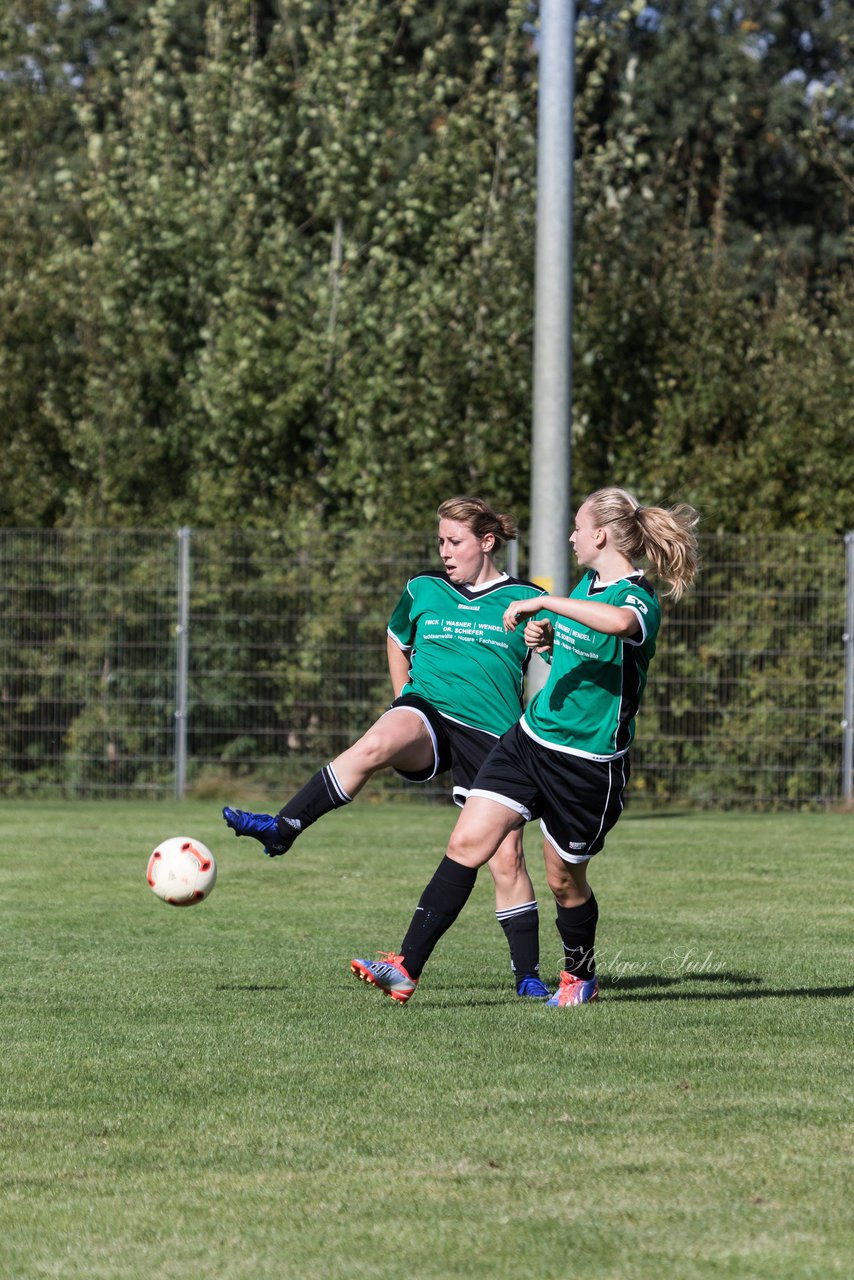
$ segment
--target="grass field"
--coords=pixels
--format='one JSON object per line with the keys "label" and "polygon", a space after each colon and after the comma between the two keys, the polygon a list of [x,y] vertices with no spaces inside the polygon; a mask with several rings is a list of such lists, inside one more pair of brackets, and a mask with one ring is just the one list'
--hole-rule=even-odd
{"label": "grass field", "polygon": [[[403,1008],[349,976],[349,958],[398,946],[416,899],[444,848],[452,811],[419,804],[357,805],[310,830],[287,858],[271,862],[224,830],[216,804],[30,803],[0,803],[2,962],[0,1277],[4,1280],[136,1280],[397,1279],[659,1280],[663,1277],[819,1278],[851,1275],[854,1246],[850,1186],[852,977],[850,952],[854,818],[841,815],[625,815],[591,874],[600,904],[600,1004],[555,1011],[515,998],[486,873],[459,923],[442,942],[414,998]],[[220,879],[210,900],[190,910],[168,908],[149,893],[144,877],[148,851],[168,834],[195,834],[217,852]],[[544,978],[554,981],[560,955],[534,827],[528,854],[541,904]]]}

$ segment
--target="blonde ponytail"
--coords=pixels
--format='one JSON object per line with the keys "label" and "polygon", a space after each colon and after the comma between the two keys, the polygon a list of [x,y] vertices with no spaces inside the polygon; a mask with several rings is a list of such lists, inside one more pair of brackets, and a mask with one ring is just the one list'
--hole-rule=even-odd
{"label": "blonde ponytail", "polygon": [[643,507],[628,490],[612,487],[596,491],[587,497],[595,525],[608,527],[614,547],[635,564],[644,558],[649,562],[656,576],[669,584],[668,597],[678,601],[693,582],[699,569],[699,552],[695,530],[700,518],[698,511],[686,504],[678,504],[672,507]]}

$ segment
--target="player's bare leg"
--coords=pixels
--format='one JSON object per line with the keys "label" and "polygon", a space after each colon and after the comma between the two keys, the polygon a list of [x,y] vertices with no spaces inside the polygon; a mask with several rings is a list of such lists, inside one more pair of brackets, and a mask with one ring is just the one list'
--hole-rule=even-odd
{"label": "player's bare leg", "polygon": [[474,886],[478,868],[488,861],[511,831],[519,825],[519,815],[501,805],[483,798],[470,796],[457,821],[448,850],[422,895],[399,952],[383,952],[379,962],[358,958],[351,963],[351,970],[357,977],[377,987],[399,1001],[408,1000],[415,988],[423,968],[437,943],[463,909]]}
{"label": "player's bare leg", "polygon": [[430,767],[434,759],[433,743],[422,716],[405,708],[395,708],[379,718],[359,740],[332,761],[332,766],[343,788],[352,799],[356,796],[373,774],[385,768],[392,768],[407,772],[417,773]]}
{"label": "player's bare leg", "polygon": [[359,740],[316,773],[305,785],[276,815],[252,813],[227,807],[222,810],[227,824],[238,835],[250,836],[262,842],[266,855],[273,857],[286,853],[303,830],[326,814],[351,802],[374,773],[386,767],[395,767],[414,772],[429,769],[434,759],[432,740],[421,717],[405,709],[397,709],[380,717]]}

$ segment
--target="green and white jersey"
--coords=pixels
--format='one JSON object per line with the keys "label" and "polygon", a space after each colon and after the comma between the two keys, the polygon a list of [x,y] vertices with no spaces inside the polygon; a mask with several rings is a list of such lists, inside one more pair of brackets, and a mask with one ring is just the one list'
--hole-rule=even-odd
{"label": "green and white jersey", "polygon": [[388,635],[410,657],[410,678],[400,695],[416,694],[426,699],[446,718],[499,736],[521,717],[524,674],[531,656],[520,629],[506,633],[501,618],[510,604],[545,594],[542,588],[504,574],[479,586],[454,585],[443,571],[430,571],[416,575],[407,584],[389,622]]}
{"label": "green and white jersey", "polygon": [[604,634],[577,622],[552,614],[547,615],[556,631],[548,683],[533,697],[522,718],[522,728],[537,742],[552,749],[597,760],[609,760],[627,753],[634,735],[634,720],[647,680],[648,665],[653,656],[661,618],[660,605],[649,583],[640,571],[610,583],[600,583],[596,572],[590,570],[571,593],[570,598],[630,608],[637,614],[641,627],[641,635],[627,639]]}

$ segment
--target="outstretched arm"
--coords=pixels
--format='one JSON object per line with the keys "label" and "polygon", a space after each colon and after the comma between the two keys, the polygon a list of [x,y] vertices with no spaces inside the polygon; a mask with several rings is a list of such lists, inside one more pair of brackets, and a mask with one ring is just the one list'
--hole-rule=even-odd
{"label": "outstretched arm", "polygon": [[580,623],[605,634],[626,638],[640,633],[641,625],[635,612],[630,608],[600,603],[547,595],[513,603],[505,612],[503,622],[506,630],[513,631],[519,623],[525,621],[541,610],[547,611]]}

